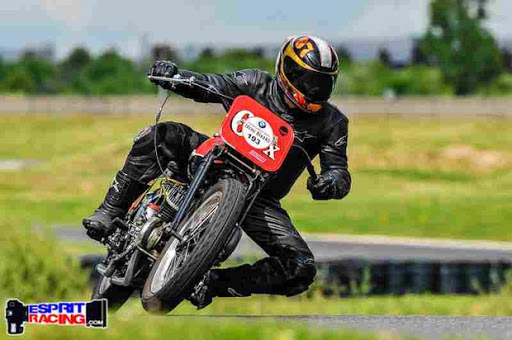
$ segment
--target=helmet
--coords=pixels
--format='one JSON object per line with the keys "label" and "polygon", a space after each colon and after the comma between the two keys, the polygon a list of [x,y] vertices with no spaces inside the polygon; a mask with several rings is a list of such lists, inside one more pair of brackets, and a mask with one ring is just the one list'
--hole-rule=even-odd
{"label": "helmet", "polygon": [[289,37],[285,42],[281,48],[276,61],[276,75],[278,86],[284,94],[292,103],[303,111],[308,112],[315,112],[321,109],[323,105],[329,98],[335,86],[338,74],[338,58],[334,49],[325,41],[316,37],[308,36]]}

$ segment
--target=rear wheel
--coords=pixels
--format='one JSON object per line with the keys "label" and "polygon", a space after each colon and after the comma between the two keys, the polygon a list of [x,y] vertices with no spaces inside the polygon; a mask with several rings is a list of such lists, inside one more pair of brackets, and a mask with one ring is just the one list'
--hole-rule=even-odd
{"label": "rear wheel", "polygon": [[178,232],[184,238],[181,243],[175,238],[170,239],[152,269],[144,285],[141,298],[144,308],[148,311],[158,313],[165,313],[172,310],[191,294],[194,287],[214,264],[219,254],[229,239],[245,203],[245,193],[243,184],[235,179],[222,179],[213,186],[197,201],[196,206],[182,222],[178,228]]}

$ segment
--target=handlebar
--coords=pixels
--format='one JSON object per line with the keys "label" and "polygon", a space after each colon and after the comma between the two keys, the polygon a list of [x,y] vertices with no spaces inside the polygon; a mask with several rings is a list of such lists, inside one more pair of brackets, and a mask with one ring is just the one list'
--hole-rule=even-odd
{"label": "handlebar", "polygon": [[160,77],[148,75],[148,79],[152,80],[163,81],[168,82],[174,84],[182,84],[190,86],[196,86],[202,89],[218,96],[223,100],[223,104],[227,112],[229,105],[224,100],[234,100],[234,98],[225,94],[221,93],[216,87],[211,84],[199,81],[195,77],[183,78],[176,78]]}
{"label": "handlebar", "polygon": [[175,78],[161,77],[148,75],[147,77],[151,80],[164,81],[171,83],[181,84],[194,85],[194,84],[196,80],[194,77],[186,78]]}

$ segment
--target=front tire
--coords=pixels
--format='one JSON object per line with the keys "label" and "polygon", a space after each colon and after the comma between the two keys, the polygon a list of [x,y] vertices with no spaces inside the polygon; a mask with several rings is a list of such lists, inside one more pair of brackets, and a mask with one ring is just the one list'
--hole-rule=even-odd
{"label": "front tire", "polygon": [[201,197],[188,215],[179,225],[178,233],[189,240],[180,244],[176,238],[171,238],[153,266],[142,291],[141,297],[142,305],[147,311],[155,313],[166,313],[172,310],[191,294],[194,287],[212,266],[225,245],[228,241],[245,204],[245,192],[244,185],[238,180],[230,178],[221,180],[214,185]]}
{"label": "front tire", "polygon": [[96,282],[92,293],[91,300],[98,299],[107,299],[109,311],[114,312],[118,311],[125,303],[133,293],[135,290],[131,287],[127,287],[115,285],[112,283],[110,278],[100,275]]}

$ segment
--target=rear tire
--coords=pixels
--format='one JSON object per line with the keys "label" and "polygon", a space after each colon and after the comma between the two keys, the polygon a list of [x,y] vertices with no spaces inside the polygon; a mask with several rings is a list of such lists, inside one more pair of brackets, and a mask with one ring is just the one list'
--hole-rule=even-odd
{"label": "rear tire", "polygon": [[[223,248],[228,241],[245,204],[245,189],[243,184],[238,180],[230,178],[221,180],[211,187],[197,202],[194,208],[180,224],[178,231],[182,236],[193,230],[192,234],[198,234],[197,241],[187,257],[183,260],[179,257],[182,251],[176,255],[179,248],[178,240],[174,238],[170,239],[156,262],[153,266],[142,291],[141,298],[143,307],[149,312],[162,314],[171,311],[192,293],[194,287],[204,276],[208,270],[212,267]],[[185,253],[188,253],[188,242],[187,247]],[[216,209],[212,204],[217,204]]]}

